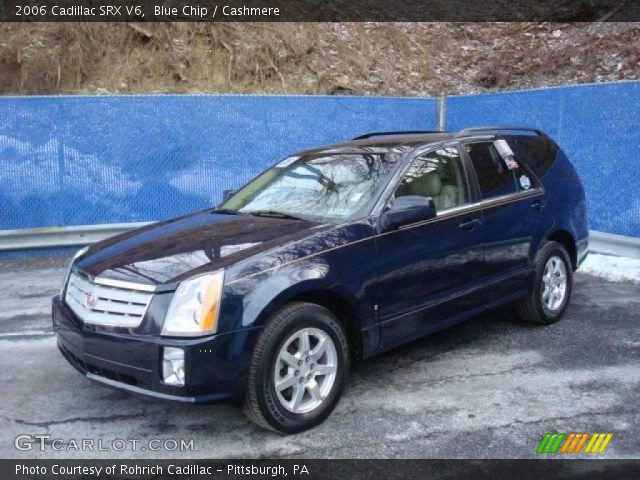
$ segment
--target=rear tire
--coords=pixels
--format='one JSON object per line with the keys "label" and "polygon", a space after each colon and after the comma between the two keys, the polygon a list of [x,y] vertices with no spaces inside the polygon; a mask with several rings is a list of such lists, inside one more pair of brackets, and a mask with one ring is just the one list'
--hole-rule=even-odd
{"label": "rear tire", "polygon": [[319,305],[303,302],[295,302],[285,306],[270,318],[259,336],[250,362],[248,387],[244,410],[248,418],[262,427],[283,433],[296,433],[316,426],[327,418],[339,401],[350,367],[348,342],[343,327],[331,312]]}
{"label": "rear tire", "polygon": [[537,324],[548,325],[558,322],[562,317],[570,299],[572,289],[573,271],[569,255],[563,245],[554,241],[550,241],[543,244],[536,256],[535,265],[535,276],[533,290],[515,304],[517,313],[522,320]]}

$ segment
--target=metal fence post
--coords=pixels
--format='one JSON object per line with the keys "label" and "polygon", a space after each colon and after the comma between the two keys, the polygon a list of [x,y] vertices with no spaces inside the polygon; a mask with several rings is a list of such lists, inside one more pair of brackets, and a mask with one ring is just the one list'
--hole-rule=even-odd
{"label": "metal fence post", "polygon": [[437,130],[441,132],[446,132],[446,96],[443,95],[438,97],[437,102]]}

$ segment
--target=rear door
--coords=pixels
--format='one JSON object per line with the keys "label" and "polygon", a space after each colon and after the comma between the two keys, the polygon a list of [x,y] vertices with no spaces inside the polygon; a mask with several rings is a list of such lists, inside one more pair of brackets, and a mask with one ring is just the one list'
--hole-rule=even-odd
{"label": "rear door", "polygon": [[484,247],[484,266],[483,275],[486,279],[486,303],[489,304],[510,295],[516,295],[526,289],[534,253],[534,239],[540,235],[546,208],[545,193],[536,175],[515,157],[515,163],[508,166],[498,153],[492,141],[462,142],[462,147],[474,169],[483,216],[484,224],[481,234]]}

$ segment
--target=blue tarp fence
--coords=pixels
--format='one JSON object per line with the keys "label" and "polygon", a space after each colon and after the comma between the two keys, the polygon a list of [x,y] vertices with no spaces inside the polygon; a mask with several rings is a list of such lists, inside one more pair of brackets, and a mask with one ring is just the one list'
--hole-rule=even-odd
{"label": "blue tarp fence", "polygon": [[[74,96],[0,97],[0,230],[159,220],[219,203],[224,189],[236,188],[288,154],[307,147],[341,141],[369,131],[436,129],[437,99],[429,98],[313,96],[173,95],[140,95],[136,96]],[[483,124],[524,124],[544,129],[561,144],[582,176],[589,202],[590,229],[640,237],[640,82],[621,82],[447,98],[446,119],[448,130]]]}

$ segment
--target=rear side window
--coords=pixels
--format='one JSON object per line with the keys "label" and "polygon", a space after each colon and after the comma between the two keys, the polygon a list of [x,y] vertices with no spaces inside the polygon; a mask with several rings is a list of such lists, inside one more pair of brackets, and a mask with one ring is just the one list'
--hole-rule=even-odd
{"label": "rear side window", "polygon": [[513,173],[507,169],[504,163],[492,143],[473,143],[471,144],[466,144],[465,147],[470,157],[475,170],[479,185],[481,194],[483,199],[506,195],[518,192],[518,187]]}
{"label": "rear side window", "polygon": [[516,154],[520,146],[522,149],[523,157],[527,164],[536,175],[540,178],[544,177],[554,164],[558,153],[558,148],[553,142],[543,138],[533,137],[523,139],[515,140]]}
{"label": "rear side window", "polygon": [[[488,199],[505,195],[513,194],[533,188],[538,186],[526,171],[520,165],[516,168],[508,169],[492,142],[466,144],[465,147],[470,157],[475,170],[479,185],[482,199]],[[516,153],[516,162],[520,162],[522,158]]]}

